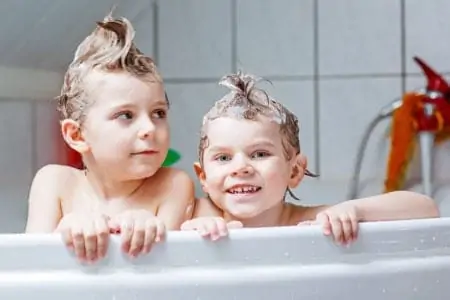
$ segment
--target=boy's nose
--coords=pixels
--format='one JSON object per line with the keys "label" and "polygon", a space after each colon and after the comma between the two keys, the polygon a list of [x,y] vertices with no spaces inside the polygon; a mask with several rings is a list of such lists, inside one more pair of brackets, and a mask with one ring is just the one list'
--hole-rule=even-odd
{"label": "boy's nose", "polygon": [[254,169],[250,163],[244,158],[236,157],[235,166],[234,170],[232,173],[233,176],[246,176],[251,175],[254,173]]}
{"label": "boy's nose", "polygon": [[153,122],[148,118],[143,118],[143,119],[140,123],[140,128],[138,133],[138,137],[141,139],[146,139],[152,136],[155,130],[155,126]]}
{"label": "boy's nose", "polygon": [[253,168],[250,166],[246,166],[244,167],[234,171],[232,175],[235,176],[245,176],[252,175],[254,172]]}

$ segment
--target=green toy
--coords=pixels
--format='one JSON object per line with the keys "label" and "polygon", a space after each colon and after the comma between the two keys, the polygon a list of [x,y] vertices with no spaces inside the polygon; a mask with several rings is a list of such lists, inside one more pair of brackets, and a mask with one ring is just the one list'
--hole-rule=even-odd
{"label": "green toy", "polygon": [[170,148],[162,165],[163,167],[167,167],[171,166],[180,160],[181,156],[176,150]]}

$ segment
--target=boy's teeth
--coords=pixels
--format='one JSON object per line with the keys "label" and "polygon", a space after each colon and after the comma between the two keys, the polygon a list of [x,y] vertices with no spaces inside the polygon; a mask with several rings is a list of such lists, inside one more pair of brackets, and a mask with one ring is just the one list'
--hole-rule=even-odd
{"label": "boy's teeth", "polygon": [[229,192],[234,193],[250,193],[255,192],[257,191],[257,187],[250,186],[248,187],[240,187],[234,188]]}

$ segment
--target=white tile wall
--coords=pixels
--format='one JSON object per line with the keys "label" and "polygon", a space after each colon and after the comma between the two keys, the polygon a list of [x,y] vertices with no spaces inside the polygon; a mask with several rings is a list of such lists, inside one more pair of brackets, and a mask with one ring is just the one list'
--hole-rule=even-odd
{"label": "white tile wall", "polygon": [[[337,180],[351,177],[358,148],[364,132],[372,119],[376,117],[379,110],[385,105],[401,94],[400,78],[359,78],[355,79],[339,79],[321,80],[320,85],[320,150],[321,174],[323,180]],[[385,155],[388,141],[388,131],[386,122],[382,122],[375,130],[370,139],[365,156],[361,177],[363,179],[373,179],[384,175],[384,163],[379,163],[386,161]]]}
{"label": "white tile wall", "polygon": [[138,48],[144,53],[149,56],[154,57],[155,53],[154,49],[155,45],[155,29],[153,25],[155,24],[154,11],[154,6],[152,2],[150,2],[142,8],[139,12],[135,12],[136,17],[133,22],[133,26],[135,30],[135,42]]}
{"label": "white tile wall", "polygon": [[261,76],[294,76],[303,75],[312,76],[314,72],[314,0],[299,1],[295,0],[283,0],[279,1],[267,0],[238,0],[237,5],[237,61],[238,67],[255,73]]}
{"label": "white tile wall", "polygon": [[445,15],[450,9],[450,2],[445,0],[438,0],[426,1],[426,5],[422,0],[405,0],[405,37],[406,47],[407,69],[407,73],[418,73],[420,70],[411,58],[416,55],[427,61],[433,66],[437,67],[441,72],[448,72],[450,69],[450,61],[449,57],[450,49],[450,44],[447,37],[450,36],[450,19]]}
{"label": "white tile wall", "polygon": [[159,10],[158,41],[159,64],[165,78],[216,78],[230,71],[232,66],[231,27],[231,1],[190,0],[186,1],[174,0],[158,1]]}
{"label": "white tile wall", "polygon": [[0,189],[1,193],[0,204],[0,231],[6,232],[10,231],[17,232],[22,230],[22,223],[17,220],[24,220],[24,215],[26,211],[26,201],[29,187],[33,174],[33,130],[32,106],[30,102],[24,101],[11,101],[7,99],[0,99],[0,144],[2,156],[0,154],[0,170],[2,170],[2,175],[0,178]]}
{"label": "white tile wall", "polygon": [[400,8],[400,0],[380,0],[374,1],[340,0],[336,1],[318,0],[318,1],[319,61],[321,75],[373,74],[400,73],[401,69],[401,49],[400,45],[401,37]]}

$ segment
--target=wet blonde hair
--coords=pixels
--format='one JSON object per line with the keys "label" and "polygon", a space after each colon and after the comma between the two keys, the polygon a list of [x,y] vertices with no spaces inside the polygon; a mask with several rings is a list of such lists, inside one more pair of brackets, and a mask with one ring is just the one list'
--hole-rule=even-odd
{"label": "wet blonde hair", "polygon": [[[203,165],[203,156],[205,148],[208,147],[207,126],[213,120],[222,117],[230,117],[239,119],[256,120],[259,115],[265,116],[270,120],[279,124],[285,156],[287,160],[301,153],[299,135],[299,124],[298,119],[292,112],[279,102],[274,99],[265,91],[255,86],[262,79],[250,74],[239,73],[225,76],[220,80],[219,85],[229,88],[231,91],[222,98],[216,102],[214,106],[207,112],[203,119],[200,135],[200,141],[198,150],[199,160]],[[306,169],[305,176],[315,177],[319,177]],[[288,188],[287,191],[294,199],[298,199]]]}
{"label": "wet blonde hair", "polygon": [[163,82],[153,60],[149,57],[143,54],[135,45],[133,41],[135,34],[132,24],[125,18],[113,18],[110,13],[103,21],[97,22],[97,26],[93,32],[83,40],[76,50],[73,61],[69,66],[64,77],[64,81],[60,96],[57,97],[57,108],[60,113],[61,119],[72,119],[79,122],[82,122],[87,108],[92,102],[88,95],[83,81],[88,73],[94,70],[100,70],[106,72],[125,71],[137,77],[142,78],[148,77],[159,82]]}

